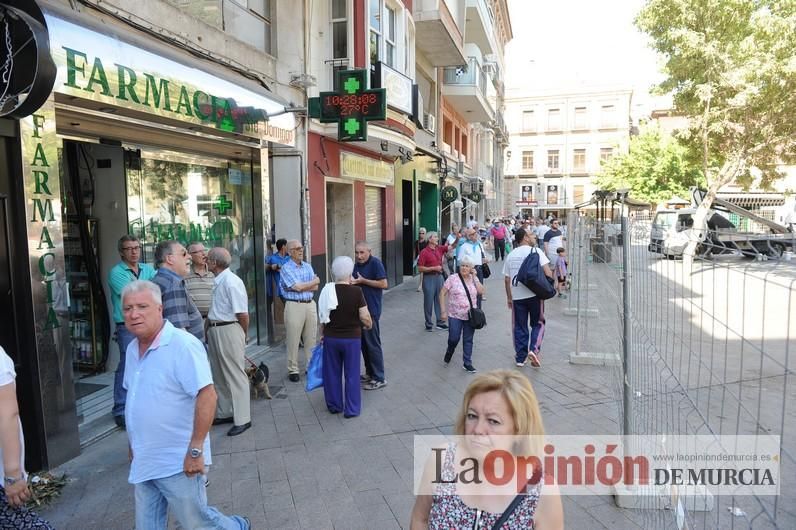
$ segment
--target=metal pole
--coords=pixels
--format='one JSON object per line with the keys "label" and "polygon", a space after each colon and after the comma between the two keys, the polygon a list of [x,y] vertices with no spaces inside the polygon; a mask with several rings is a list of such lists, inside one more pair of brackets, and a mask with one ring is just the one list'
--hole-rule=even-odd
{"label": "metal pole", "polygon": [[633,389],[631,383],[631,355],[632,351],[631,344],[632,337],[631,318],[632,305],[631,300],[631,279],[630,236],[627,208],[623,206],[621,223],[623,246],[623,267],[622,282],[623,320],[622,324],[623,330],[623,404],[624,408],[623,425],[623,435],[627,436],[632,434],[631,422],[632,410]]}
{"label": "metal pole", "polygon": [[577,255],[576,284],[577,293],[576,310],[576,322],[575,345],[575,354],[580,355],[580,337],[581,301],[581,278],[585,264],[582,260],[583,256],[583,242],[580,212],[578,212],[576,223],[578,251]]}

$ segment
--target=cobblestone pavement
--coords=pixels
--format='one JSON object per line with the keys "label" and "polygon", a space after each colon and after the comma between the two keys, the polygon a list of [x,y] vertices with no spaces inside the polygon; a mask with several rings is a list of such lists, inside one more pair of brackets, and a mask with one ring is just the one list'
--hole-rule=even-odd
{"label": "cobblestone pavement", "polygon": [[[472,376],[460,368],[461,347],[449,368],[441,363],[448,333],[442,331],[424,332],[421,294],[414,291],[415,282],[408,282],[386,293],[381,323],[388,385],[381,390],[364,392],[362,416],[351,419],[327,413],[321,389],[306,394],[302,384],[288,382],[283,351],[274,351],[267,360],[271,369],[273,400],[252,402],[253,428],[234,439],[225,436],[228,425],[212,428],[213,465],[210,472],[209,502],[224,512],[249,516],[255,529],[376,529],[407,528],[414,499],[412,492],[412,451],[414,434],[449,433],[464,390]],[[522,368],[534,385],[542,407],[547,432],[554,434],[618,433],[616,395],[612,369],[596,366],[574,366],[567,361],[574,344],[574,319],[561,314],[565,304],[560,299],[547,302],[547,325],[541,369]],[[42,512],[58,529],[129,529],[134,527],[133,487],[127,483],[127,441],[124,432],[117,432],[84,450],[83,454],[55,471],[66,473],[72,480],[58,500]],[[501,277],[497,272],[487,281],[488,291],[484,304],[489,326],[476,333],[473,363],[479,371],[500,368],[514,368],[509,319]],[[583,496],[564,498],[566,528],[635,528],[642,527],[640,514],[616,508],[611,497]]]}

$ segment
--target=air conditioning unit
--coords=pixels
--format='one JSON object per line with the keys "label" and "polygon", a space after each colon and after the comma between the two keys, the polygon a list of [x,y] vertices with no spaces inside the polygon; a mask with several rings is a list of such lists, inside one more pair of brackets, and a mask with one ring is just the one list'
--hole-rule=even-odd
{"label": "air conditioning unit", "polygon": [[426,113],[424,116],[423,125],[424,129],[431,133],[435,133],[436,125],[436,117],[430,113]]}
{"label": "air conditioning unit", "polygon": [[465,164],[463,160],[459,160],[457,164],[457,168],[458,174],[463,174],[464,172],[464,166]]}

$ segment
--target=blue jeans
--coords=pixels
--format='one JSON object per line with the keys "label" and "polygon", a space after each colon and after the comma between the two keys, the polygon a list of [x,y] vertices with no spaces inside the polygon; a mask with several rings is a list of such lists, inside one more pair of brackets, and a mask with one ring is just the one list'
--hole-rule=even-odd
{"label": "blue jeans", "polygon": [[[541,311],[541,300],[535,296],[534,297],[523,299],[513,301],[513,327],[514,343],[516,362],[523,363],[527,359],[529,348],[537,343],[538,338],[541,327],[540,321]],[[529,335],[529,322],[531,330]]]}
{"label": "blue jeans", "polygon": [[453,353],[458,344],[461,336],[463,338],[463,365],[472,365],[473,340],[475,330],[470,324],[468,320],[463,320],[451,317],[449,317],[448,322],[449,327],[448,332],[448,341],[447,352]]}
{"label": "blue jeans", "polygon": [[113,416],[118,417],[124,417],[126,397],[127,392],[123,387],[124,373],[125,367],[127,346],[135,338],[133,334],[129,332],[124,324],[116,324],[116,339],[120,352],[120,358],[114,376],[114,403],[112,411]]}
{"label": "blue jeans", "polygon": [[436,317],[436,323],[441,324],[445,322],[441,319],[441,308],[439,302],[439,294],[442,288],[444,281],[441,273],[424,273],[422,286],[423,290],[425,327],[430,329],[433,325],[432,316],[432,309]]}
{"label": "blue jeans", "polygon": [[165,530],[167,526],[169,509],[183,528],[195,530],[215,529],[226,530],[249,530],[250,526],[242,516],[227,516],[207,505],[205,479],[203,475],[188,477],[182,472],[172,476],[135,484],[136,530]]}
{"label": "blue jeans", "polygon": [[367,375],[376,380],[381,382],[385,382],[383,352],[380,338],[379,317],[372,317],[372,327],[370,330],[362,329],[361,347]]}
{"label": "blue jeans", "polygon": [[[326,404],[329,411],[335,413],[343,411],[346,417],[358,416],[361,411],[361,392],[359,376],[361,340],[356,338],[345,338],[323,337],[323,385]],[[343,379],[346,383],[343,389]]]}

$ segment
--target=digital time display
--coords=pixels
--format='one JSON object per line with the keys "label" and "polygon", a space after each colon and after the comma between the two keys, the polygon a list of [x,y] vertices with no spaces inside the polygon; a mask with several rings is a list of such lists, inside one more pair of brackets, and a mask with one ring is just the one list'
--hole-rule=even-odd
{"label": "digital time display", "polygon": [[351,117],[367,117],[380,115],[384,104],[380,94],[371,92],[348,95],[325,95],[322,99],[322,115],[330,117],[340,118]]}

